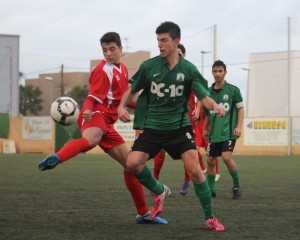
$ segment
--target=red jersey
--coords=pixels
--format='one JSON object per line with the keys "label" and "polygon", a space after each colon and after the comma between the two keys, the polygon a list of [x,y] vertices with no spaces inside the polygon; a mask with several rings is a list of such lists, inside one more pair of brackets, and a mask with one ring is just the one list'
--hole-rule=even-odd
{"label": "red jersey", "polygon": [[123,93],[127,90],[128,86],[128,71],[125,65],[121,63],[117,65],[109,64],[103,59],[98,66],[93,70],[89,79],[90,87],[89,93],[87,98],[83,106],[82,111],[89,109],[93,111],[93,112],[98,111],[105,112],[109,117],[112,124],[118,119],[117,110],[119,104]]}
{"label": "red jersey", "polygon": [[193,130],[195,130],[195,126],[196,124],[194,120],[192,118],[192,114],[196,107],[196,98],[193,91],[191,91],[191,94],[189,100],[189,110],[188,114],[191,124]]}
{"label": "red jersey", "polygon": [[202,134],[203,132],[204,123],[205,117],[203,113],[203,106],[201,106],[199,116],[199,122],[196,124],[195,133],[196,146],[199,147],[203,147],[206,151],[208,144],[208,139],[204,138]]}

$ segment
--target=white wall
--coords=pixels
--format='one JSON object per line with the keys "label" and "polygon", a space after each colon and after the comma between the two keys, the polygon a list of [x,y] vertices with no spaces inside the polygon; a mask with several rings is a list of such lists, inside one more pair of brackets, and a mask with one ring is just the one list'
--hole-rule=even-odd
{"label": "white wall", "polygon": [[[249,101],[248,105],[249,111],[249,117],[279,117],[288,116],[288,85],[287,52],[274,52],[272,53],[260,53],[250,54],[249,73],[249,87],[248,91],[249,97]],[[290,98],[291,116],[300,116],[300,52],[293,51],[291,54],[291,82],[290,89],[291,93]]]}

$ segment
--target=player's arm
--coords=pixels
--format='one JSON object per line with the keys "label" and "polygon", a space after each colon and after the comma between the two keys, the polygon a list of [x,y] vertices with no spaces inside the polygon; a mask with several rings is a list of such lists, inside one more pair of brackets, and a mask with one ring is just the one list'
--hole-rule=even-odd
{"label": "player's arm", "polygon": [[127,90],[124,93],[121,99],[120,103],[118,107],[118,116],[120,120],[124,122],[128,122],[131,121],[130,115],[126,109],[127,105],[131,102],[135,94],[135,92],[133,92],[131,86],[129,86]]}
{"label": "player's arm", "polygon": [[197,100],[196,102],[196,106],[192,116],[193,120],[195,121],[199,120],[201,106],[201,102]]}
{"label": "player's arm", "polygon": [[196,70],[194,73],[194,79],[192,82],[192,88],[196,96],[201,102],[202,105],[209,110],[213,110],[217,115],[217,116],[221,117],[225,116],[225,111],[224,107],[217,104],[213,99],[209,97],[209,92],[207,86],[207,82],[200,73]]}
{"label": "player's arm", "polygon": [[[136,107],[136,101],[132,100],[134,101],[130,101],[127,106],[130,108],[135,109]],[[130,84],[128,84],[128,87],[132,85]],[[128,73],[127,71],[127,75],[128,77]]]}
{"label": "player's arm", "polygon": [[213,110],[217,115],[217,116],[221,117],[225,116],[226,111],[225,111],[224,107],[219,105],[211,98],[207,96],[204,98],[203,98],[200,100],[204,107],[210,110]]}
{"label": "player's arm", "polygon": [[202,135],[204,138],[208,138],[209,128],[209,122],[210,118],[208,114],[207,113],[208,110],[206,108],[204,111],[204,115],[205,119],[204,122]]}
{"label": "player's arm", "polygon": [[[94,69],[96,70],[93,70],[89,79],[90,87],[88,95],[83,105],[82,111],[82,115],[83,119],[87,121],[91,121],[94,107],[94,105],[97,102],[103,103],[102,102],[99,96],[106,95],[110,86],[109,84],[109,80],[107,74],[103,71],[98,69]],[[99,90],[101,91],[99,94]]]}
{"label": "player's arm", "polygon": [[82,108],[83,109],[82,114],[83,119],[87,121],[90,121],[92,118],[92,112],[95,101],[95,99],[89,96],[88,96],[85,101]]}
{"label": "player's arm", "polygon": [[235,104],[236,109],[237,107],[237,124],[236,128],[235,128],[233,133],[235,137],[240,137],[242,132],[242,128],[244,117],[244,109],[242,96],[239,88],[235,88],[235,93],[233,99],[234,99],[233,101]]}
{"label": "player's arm", "polygon": [[[95,99],[88,94],[87,98],[86,98],[82,108],[82,115],[83,119],[87,121],[91,121],[92,117],[92,113],[94,104],[95,103]],[[89,81],[90,83],[90,87],[89,92],[90,92],[93,85],[94,78],[95,80],[95,76],[94,70],[91,74]]]}
{"label": "player's arm", "polygon": [[244,108],[242,107],[240,108],[238,108],[237,112],[238,118],[237,125],[235,129],[234,130],[234,136],[236,137],[240,137],[242,132],[242,128],[244,117]]}
{"label": "player's arm", "polygon": [[127,106],[130,108],[135,109],[136,107],[136,101],[132,101],[130,102],[129,102]]}

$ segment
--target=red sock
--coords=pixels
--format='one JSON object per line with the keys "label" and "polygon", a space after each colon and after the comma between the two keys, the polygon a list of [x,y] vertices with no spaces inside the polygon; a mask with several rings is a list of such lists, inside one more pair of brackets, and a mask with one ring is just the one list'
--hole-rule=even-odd
{"label": "red sock", "polygon": [[134,175],[126,171],[124,171],[124,176],[125,184],[130,193],[135,205],[137,212],[138,215],[143,215],[149,211],[147,210],[149,210],[147,206],[143,187],[138,181]]}
{"label": "red sock", "polygon": [[216,163],[216,174],[219,174],[218,159],[217,158]]}
{"label": "red sock", "polygon": [[203,172],[205,169],[205,164],[204,166],[202,155],[201,156],[200,152],[198,152],[198,157],[200,166]]}
{"label": "red sock", "polygon": [[60,162],[63,162],[70,159],[70,158],[74,157],[81,152],[84,152],[90,149],[90,145],[87,139],[85,138],[78,138],[80,139],[75,139],[71,141],[66,144],[56,153],[60,159]]}
{"label": "red sock", "polygon": [[153,174],[154,176],[158,181],[159,177],[160,171],[164,162],[165,158],[165,152],[164,150],[161,154],[157,154],[154,159],[154,167]]}
{"label": "red sock", "polygon": [[190,178],[185,168],[184,169],[184,181],[186,182],[190,182]]}

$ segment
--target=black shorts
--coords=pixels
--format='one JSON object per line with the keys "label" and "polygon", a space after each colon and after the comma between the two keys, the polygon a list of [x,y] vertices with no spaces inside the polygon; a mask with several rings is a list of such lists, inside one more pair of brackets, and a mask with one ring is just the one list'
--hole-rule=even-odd
{"label": "black shorts", "polygon": [[192,149],[196,149],[194,134],[191,127],[190,126],[186,127],[171,131],[164,131],[149,129],[145,129],[139,134],[137,138],[134,142],[131,149],[133,151],[139,151],[144,152],[150,155],[150,158],[154,158],[163,148],[173,159],[181,159],[181,155],[188,150]]}
{"label": "black shorts", "polygon": [[226,140],[226,141],[214,143],[208,143],[207,151],[207,155],[212,157],[216,157],[221,156],[223,152],[227,152],[228,151],[233,152],[235,146],[236,140]]}

